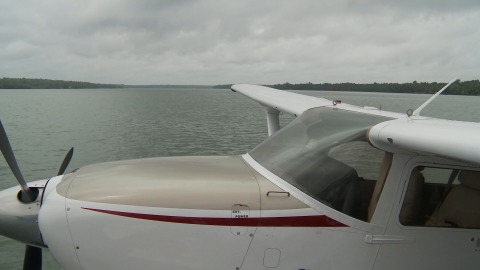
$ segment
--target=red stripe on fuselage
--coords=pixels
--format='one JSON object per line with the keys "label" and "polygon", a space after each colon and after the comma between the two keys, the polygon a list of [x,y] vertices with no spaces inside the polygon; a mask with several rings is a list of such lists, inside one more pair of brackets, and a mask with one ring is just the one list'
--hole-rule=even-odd
{"label": "red stripe on fuselage", "polygon": [[225,218],[203,217],[193,217],[171,216],[137,213],[87,208],[82,207],[82,209],[118,216],[140,219],[147,220],[175,223],[220,226],[232,226],[255,227],[346,227],[346,225],[330,218],[324,215],[308,216],[288,216],[282,217],[236,218]]}

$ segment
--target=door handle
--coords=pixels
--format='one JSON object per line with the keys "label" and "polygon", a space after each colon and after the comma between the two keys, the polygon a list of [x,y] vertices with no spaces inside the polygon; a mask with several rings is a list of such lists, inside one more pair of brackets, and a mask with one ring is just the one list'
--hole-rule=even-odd
{"label": "door handle", "polygon": [[268,191],[266,194],[266,196],[283,196],[290,197],[290,193],[285,191]]}
{"label": "door handle", "polygon": [[414,237],[395,235],[366,235],[365,238],[365,242],[371,244],[399,244],[412,243],[416,242]]}

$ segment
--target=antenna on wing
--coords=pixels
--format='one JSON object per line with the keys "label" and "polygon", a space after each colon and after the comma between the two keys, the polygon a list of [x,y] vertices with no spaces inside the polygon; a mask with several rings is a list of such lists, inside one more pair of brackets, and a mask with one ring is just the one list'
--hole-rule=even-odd
{"label": "antenna on wing", "polygon": [[414,111],[410,113],[411,110],[409,110],[409,116],[419,116],[421,111],[427,106],[444,91],[453,83],[457,81],[458,79],[456,78],[452,80],[440,90],[435,94],[431,97],[424,103],[420,106]]}

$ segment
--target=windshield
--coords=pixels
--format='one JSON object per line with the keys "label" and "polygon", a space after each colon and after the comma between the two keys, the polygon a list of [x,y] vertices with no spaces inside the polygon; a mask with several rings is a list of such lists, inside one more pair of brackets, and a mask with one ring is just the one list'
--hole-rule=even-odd
{"label": "windshield", "polygon": [[[251,157],[271,172],[314,198],[335,209],[343,212],[354,211],[346,209],[345,201],[350,188],[362,189],[371,196],[384,156],[384,152],[369,145],[366,139],[367,130],[374,125],[389,120],[388,118],[329,108],[315,108],[307,111],[258,146],[249,153]],[[370,197],[366,194],[363,203],[368,206]],[[360,217],[366,213],[358,213]],[[357,203],[362,203],[357,198]]]}

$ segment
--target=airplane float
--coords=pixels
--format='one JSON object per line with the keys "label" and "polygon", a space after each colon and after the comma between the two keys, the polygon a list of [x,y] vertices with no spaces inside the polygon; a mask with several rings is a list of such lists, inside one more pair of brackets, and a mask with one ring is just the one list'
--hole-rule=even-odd
{"label": "airplane float", "polygon": [[[72,149],[67,155],[57,175],[51,178],[27,183],[23,178],[4,129],[0,126],[0,146],[6,160],[20,185],[0,191],[0,234],[26,244],[24,269],[41,269],[43,248],[48,248],[61,267],[69,270],[102,269],[165,269],[169,270],[204,269],[238,270],[277,269],[300,270],[339,269],[478,269],[480,265],[480,124],[431,118],[421,115],[421,110],[450,85],[454,80],[416,110],[403,114],[384,111],[370,107],[361,107],[261,86],[239,84],[231,87],[232,91],[240,93],[260,103],[266,109],[269,138],[243,156],[165,157],[110,162],[86,166],[64,174],[72,155]],[[280,111],[297,117],[282,129],[279,123]]]}

